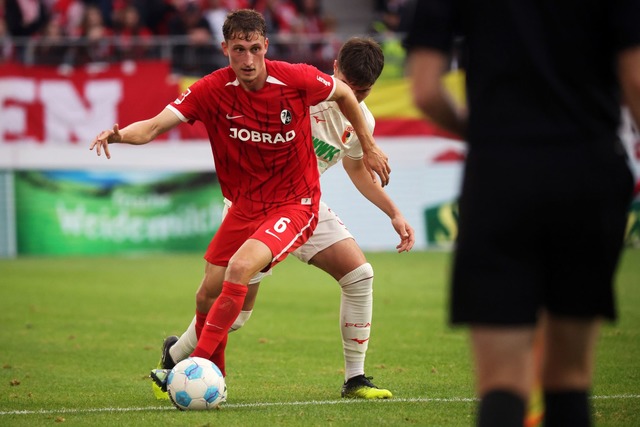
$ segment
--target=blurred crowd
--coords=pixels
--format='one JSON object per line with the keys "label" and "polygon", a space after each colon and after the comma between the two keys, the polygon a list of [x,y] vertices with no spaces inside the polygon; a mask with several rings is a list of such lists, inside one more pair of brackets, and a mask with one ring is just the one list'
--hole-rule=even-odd
{"label": "blurred crowd", "polygon": [[[336,20],[322,9],[322,0],[0,0],[0,61],[11,59],[37,65],[75,66],[92,63],[163,58],[171,58],[173,74],[201,76],[227,64],[220,48],[222,37],[222,24],[228,11],[240,8],[253,8],[264,14],[268,25],[268,33],[271,40],[270,57],[295,62],[306,62],[317,66],[324,71],[331,72],[332,63],[341,43],[336,34]],[[376,16],[370,31],[380,32],[397,30],[399,11],[406,0],[375,0]]]}

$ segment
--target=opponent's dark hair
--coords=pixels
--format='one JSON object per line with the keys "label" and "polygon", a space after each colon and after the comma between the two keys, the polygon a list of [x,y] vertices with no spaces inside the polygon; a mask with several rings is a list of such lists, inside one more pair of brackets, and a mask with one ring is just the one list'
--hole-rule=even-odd
{"label": "opponent's dark hair", "polygon": [[366,37],[352,37],[343,44],[338,54],[337,61],[338,68],[350,84],[357,86],[365,87],[373,85],[380,75],[384,66],[384,55],[380,46],[374,39]]}

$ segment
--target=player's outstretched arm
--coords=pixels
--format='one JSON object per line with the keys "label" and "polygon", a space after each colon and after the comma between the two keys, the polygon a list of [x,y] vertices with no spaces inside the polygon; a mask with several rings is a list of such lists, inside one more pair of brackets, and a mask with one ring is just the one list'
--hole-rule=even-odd
{"label": "player's outstretched arm", "polygon": [[182,121],[172,111],[165,109],[156,116],[150,119],[136,122],[131,124],[124,128],[120,129],[118,124],[115,124],[112,129],[104,130],[99,133],[93,140],[90,145],[90,150],[96,149],[97,156],[100,156],[103,150],[109,160],[111,157],[109,149],[109,144],[118,143],[123,143],[135,145],[140,145],[148,143],[163,133],[177,126]]}
{"label": "player's outstretched arm", "polygon": [[402,213],[381,186],[376,182],[372,182],[366,169],[363,160],[356,160],[346,157],[342,161],[345,170],[354,184],[361,194],[377,207],[385,213],[391,220],[392,225],[400,238],[400,243],[396,246],[397,252],[410,251],[415,243],[414,230],[404,217]]}
{"label": "player's outstretched arm", "polygon": [[360,142],[364,153],[363,161],[366,169],[370,176],[372,181],[376,182],[376,174],[379,176],[381,185],[384,187],[389,183],[389,175],[391,171],[388,161],[388,157],[377,145],[368,127],[364,115],[352,90],[341,80],[335,79],[336,89],[333,96],[330,100],[335,101],[342,113],[351,123]]}

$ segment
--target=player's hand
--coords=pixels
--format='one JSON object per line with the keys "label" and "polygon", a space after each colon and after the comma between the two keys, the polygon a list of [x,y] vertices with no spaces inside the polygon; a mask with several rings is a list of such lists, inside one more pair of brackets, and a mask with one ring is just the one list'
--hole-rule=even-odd
{"label": "player's hand", "polygon": [[114,124],[113,129],[109,130],[105,130],[99,133],[90,144],[90,150],[96,149],[97,156],[101,156],[103,150],[105,154],[108,159],[111,159],[109,148],[109,144],[114,143],[118,143],[122,142],[122,137],[120,133],[118,124]]}
{"label": "player's hand", "polygon": [[400,237],[401,241],[396,247],[398,253],[410,251],[413,247],[415,242],[415,237],[413,228],[410,225],[402,216],[392,219],[392,224],[395,230]]}
{"label": "player's hand", "polygon": [[372,149],[364,153],[363,160],[365,167],[370,174],[374,182],[376,182],[376,173],[380,178],[381,186],[384,187],[389,183],[389,175],[391,171],[388,161],[388,156],[378,147],[375,144]]}

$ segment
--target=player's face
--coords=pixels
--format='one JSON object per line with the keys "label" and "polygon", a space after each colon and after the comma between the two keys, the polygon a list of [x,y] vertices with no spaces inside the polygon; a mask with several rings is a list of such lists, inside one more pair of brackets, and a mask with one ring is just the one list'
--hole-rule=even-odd
{"label": "player's face", "polygon": [[373,85],[365,86],[359,86],[351,84],[345,76],[336,68],[338,67],[334,67],[334,76],[348,85],[353,92],[358,102],[361,102],[368,97],[371,92]]}
{"label": "player's face", "polygon": [[253,34],[249,39],[233,38],[222,43],[224,53],[229,59],[230,65],[242,86],[248,90],[258,90],[262,88],[267,77],[265,63],[265,57],[268,47],[268,39],[257,34]]}

